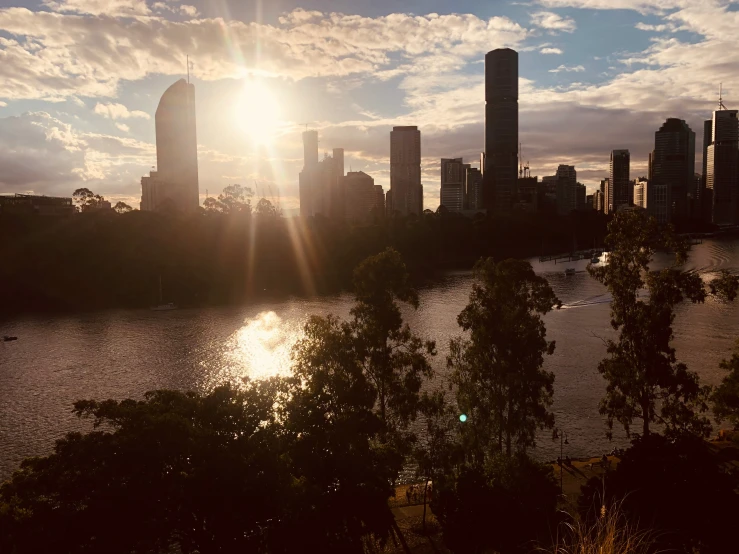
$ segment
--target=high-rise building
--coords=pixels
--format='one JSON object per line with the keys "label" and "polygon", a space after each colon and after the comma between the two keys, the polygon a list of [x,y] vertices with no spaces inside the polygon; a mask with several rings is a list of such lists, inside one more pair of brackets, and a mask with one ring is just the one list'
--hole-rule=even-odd
{"label": "high-rise building", "polygon": [[607,184],[606,207],[606,213],[616,213],[621,206],[629,206],[631,196],[633,191],[629,177],[630,165],[630,155],[629,150],[612,150],[610,161],[610,176]]}
{"label": "high-rise building", "polygon": [[648,201],[649,181],[645,179],[641,178],[635,181],[634,188],[634,206],[639,207],[644,209],[648,209]]}
{"label": "high-rise building", "polygon": [[707,156],[707,150],[712,141],[713,125],[712,119],[704,120],[703,131],[703,144],[702,153],[703,157],[702,162],[702,186],[697,199],[702,200],[703,195],[703,191],[705,191],[707,184],[706,182],[707,176],[708,161]]}
{"label": "high-rise building", "polygon": [[484,207],[500,213],[509,212],[515,198],[518,168],[518,53],[510,48],[489,51],[485,57],[485,157],[483,195]]}
{"label": "high-rise building", "polygon": [[161,97],[155,115],[156,146],[157,156],[157,171],[142,179],[142,194],[141,209],[148,211],[168,209],[184,212],[194,212],[200,204],[199,193],[196,124],[194,85],[181,78],[168,88]]}
{"label": "high-rise building", "polygon": [[423,211],[423,188],[421,182],[421,134],[416,126],[395,126],[390,134],[390,186],[392,205],[388,205],[388,209],[401,215],[415,214],[420,215]]}
{"label": "high-rise building", "polygon": [[712,129],[712,142],[707,148],[707,164],[706,187],[710,190],[712,222],[718,225],[730,225],[739,223],[739,124],[737,118],[737,110],[720,109],[713,112]]}
{"label": "high-rise building", "polygon": [[299,175],[300,214],[304,217],[319,215],[336,219],[343,219],[345,214],[344,150],[340,148],[334,148],[332,156],[325,155],[324,160],[318,161],[318,139],[316,131],[307,131],[303,133],[304,149],[304,166]]}
{"label": "high-rise building", "polygon": [[577,184],[576,171],[574,166],[563,165],[559,165],[556,174],[556,202],[558,215],[568,215],[577,209]]}
{"label": "high-rise building", "polygon": [[464,209],[466,171],[469,166],[465,167],[462,158],[449,159],[441,158],[441,170],[440,205],[445,207],[449,212],[460,212]]}
{"label": "high-rise building", "polygon": [[384,194],[380,185],[375,185],[374,180],[371,176],[361,171],[350,171],[343,177],[346,200],[345,212],[347,221],[358,223],[366,223],[371,221],[374,213],[382,213],[384,210]]}
{"label": "high-rise building", "polygon": [[600,189],[595,191],[592,198],[593,205],[593,209],[597,211],[603,211],[603,197],[604,197],[603,193]]}
{"label": "high-rise building", "polygon": [[483,176],[481,170],[470,166],[466,163],[466,193],[467,195],[465,208],[471,210],[483,210]]}
{"label": "high-rise building", "polygon": [[660,222],[665,223],[687,218],[688,214],[688,194],[693,188],[693,184],[695,164],[695,134],[684,120],[669,117],[655,134],[655,146],[651,164],[651,178],[650,182],[653,188],[654,196],[649,203],[649,210]]}
{"label": "high-rise building", "polygon": [[312,216],[315,212],[314,205],[314,196],[316,192],[316,185],[318,161],[318,133],[314,130],[306,130],[302,134],[304,149],[304,165],[302,170],[299,175],[299,188],[300,210],[301,216],[306,217]]}

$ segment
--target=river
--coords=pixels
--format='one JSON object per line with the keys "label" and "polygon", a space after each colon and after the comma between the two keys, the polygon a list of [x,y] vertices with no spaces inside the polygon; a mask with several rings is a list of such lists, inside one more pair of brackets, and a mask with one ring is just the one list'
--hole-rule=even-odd
{"label": "river", "polygon": [[[290,370],[290,350],[309,315],[331,313],[348,318],[352,298],[348,293],[307,299],[291,298],[250,305],[162,312],[142,311],[110,311],[61,316],[29,316],[2,323],[0,334],[19,336],[17,341],[0,344],[0,480],[8,477],[24,457],[49,453],[55,441],[69,431],[90,429],[90,421],[80,421],[70,412],[75,399],[140,398],[146,391],[159,388],[206,391],[216,385],[248,375],[257,378]],[[614,335],[609,324],[609,295],[586,271],[587,261],[560,264],[532,262],[536,272],[547,277],[564,307],[545,316],[548,338],[556,340],[556,352],[545,359],[545,368],[556,375],[553,410],[559,427],[568,433],[565,455],[599,454],[629,443],[618,428],[612,443],[606,439],[604,419],[598,414],[598,404],[606,388],[596,366],[606,353],[603,339]],[[677,358],[699,373],[706,384],[717,384],[723,376],[718,361],[728,356],[734,340],[739,336],[739,306],[710,299],[703,305],[682,304],[678,308],[674,327]],[[461,333],[455,319],[467,301],[472,281],[470,272],[448,273],[420,291],[419,310],[405,310],[405,318],[417,334],[437,340],[436,380],[428,386],[444,386],[449,339]],[[739,274],[739,239],[712,239],[692,248],[686,267],[707,277],[720,268]],[[542,434],[534,454],[539,459],[555,459],[559,454],[559,442],[553,444],[549,434]],[[575,267],[575,275],[565,276],[564,267]]]}

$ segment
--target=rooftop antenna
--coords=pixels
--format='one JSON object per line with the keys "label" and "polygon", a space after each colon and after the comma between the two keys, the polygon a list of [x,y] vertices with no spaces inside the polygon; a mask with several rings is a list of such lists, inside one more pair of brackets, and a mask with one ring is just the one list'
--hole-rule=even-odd
{"label": "rooftop antenna", "polygon": [[720,83],[719,94],[719,110],[727,110],[726,106],[723,104],[722,95],[722,83]]}

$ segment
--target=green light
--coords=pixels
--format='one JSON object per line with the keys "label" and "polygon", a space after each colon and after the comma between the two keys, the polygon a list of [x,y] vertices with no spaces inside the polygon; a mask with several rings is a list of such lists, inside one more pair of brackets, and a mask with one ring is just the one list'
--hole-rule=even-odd
{"label": "green light", "polygon": [[459,416],[459,420],[462,422],[466,422],[467,418],[466,414],[462,414]]}

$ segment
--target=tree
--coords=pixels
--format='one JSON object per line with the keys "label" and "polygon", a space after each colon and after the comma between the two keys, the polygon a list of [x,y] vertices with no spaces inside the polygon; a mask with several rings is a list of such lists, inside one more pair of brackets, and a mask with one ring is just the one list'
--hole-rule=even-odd
{"label": "tree", "polygon": [[73,202],[79,212],[86,212],[96,208],[104,201],[103,197],[94,193],[87,188],[79,188],[74,191],[72,196],[73,198]]}
{"label": "tree", "polygon": [[738,482],[722,469],[721,462],[702,438],[684,434],[673,440],[654,433],[637,439],[613,471],[608,472],[602,477],[592,477],[582,488],[578,503],[581,516],[588,524],[601,516],[602,506],[607,511],[617,506],[630,526],[641,531],[651,531],[654,542],[651,552],[699,552],[703,554],[720,554],[736,550],[736,536],[731,531],[739,520],[739,498],[734,491]]}
{"label": "tree", "polygon": [[712,398],[714,415],[719,423],[724,420],[728,420],[733,424],[736,429],[739,429],[739,340],[737,340],[731,359],[721,361],[720,368],[730,373],[723,379],[721,384],[715,391]]}
{"label": "tree", "polygon": [[0,486],[0,548],[17,553],[55,552],[126,553],[137,552],[166,553],[177,547],[182,554],[242,551],[275,552],[265,541],[282,541],[264,534],[269,521],[286,520],[292,480],[280,452],[273,407],[279,390],[279,381],[247,382],[242,391],[225,385],[206,395],[168,391],[147,392],[143,401],[80,401],[74,404],[77,416],[94,418],[95,430],[87,434],[71,433],[57,443],[52,455],[25,460],[11,480]]}
{"label": "tree", "polygon": [[496,452],[504,452],[510,456],[514,449],[524,451],[535,444],[535,430],[553,427],[554,417],[548,410],[552,400],[554,375],[542,369],[544,355],[553,353],[555,344],[546,340],[546,329],[541,317],[560,304],[545,278],[536,275],[528,262],[511,259],[496,263],[490,258],[479,260],[475,267],[475,280],[468,304],[458,316],[459,327],[470,333],[469,339],[457,338],[451,340],[448,364],[453,370],[452,381],[457,387],[457,404],[467,418],[462,434],[466,452],[477,464]]}
{"label": "tree", "polygon": [[116,212],[120,214],[127,213],[133,211],[133,208],[127,204],[121,201],[118,201],[113,208]]}
{"label": "tree", "polygon": [[214,212],[228,214],[251,214],[251,198],[253,194],[252,190],[248,187],[243,187],[238,184],[232,184],[225,187],[222,192],[217,198],[209,197],[204,200],[203,207],[206,212]]}
{"label": "tree", "polygon": [[278,210],[269,200],[265,198],[261,198],[258,202],[254,212],[259,216],[264,217],[278,217]]}
{"label": "tree", "polygon": [[351,309],[353,333],[356,339],[355,349],[365,374],[376,390],[379,415],[384,427],[383,433],[386,439],[392,434],[397,438],[415,418],[419,407],[421,384],[428,379],[434,374],[428,359],[436,354],[434,341],[424,341],[412,333],[408,325],[404,324],[397,300],[406,303],[415,309],[418,305],[418,294],[410,283],[409,275],[400,255],[396,250],[389,248],[379,254],[369,257],[357,266],[354,272],[355,306]]}
{"label": "tree", "polygon": [[[607,381],[606,395],[600,406],[600,413],[608,417],[608,434],[610,438],[614,421],[619,422],[629,436],[634,418],[642,420],[642,436],[649,436],[653,422],[663,425],[668,433],[691,432],[706,436],[710,431],[710,422],[702,415],[707,409],[708,387],[701,386],[697,374],[688,370],[685,364],[677,362],[674,349],[671,345],[675,305],[687,298],[694,302],[703,302],[708,294],[699,274],[682,272],[679,267],[687,258],[687,245],[667,227],[663,227],[641,210],[619,212],[609,225],[605,244],[609,250],[607,265],[587,267],[591,275],[606,286],[611,294],[611,326],[619,332],[618,340],[606,340],[608,357],[600,362],[598,369]],[[739,282],[736,278],[724,273],[710,284],[711,293],[734,299]],[[657,250],[674,251],[674,265],[663,270],[650,270],[650,264]]]}
{"label": "tree", "polygon": [[290,456],[303,501],[296,514],[298,530],[296,540],[305,552],[363,552],[363,540],[370,536],[385,541],[393,525],[393,517],[388,505],[388,498],[394,493],[390,483],[395,479],[403,461],[393,450],[377,442],[375,437],[382,431],[382,423],[374,409],[377,393],[364,374],[360,362],[354,352],[355,339],[351,325],[332,316],[322,317],[313,316],[304,327],[304,337],[296,343],[293,351],[294,369],[285,417]]}
{"label": "tree", "polygon": [[463,467],[457,480],[435,492],[431,505],[442,528],[444,541],[453,553],[477,553],[493,551],[503,554],[531,551],[531,542],[549,537],[549,530],[556,517],[556,506],[559,489],[554,479],[551,466],[534,462],[524,454],[509,456],[498,454],[488,460],[487,466]]}
{"label": "tree", "polygon": [[253,195],[252,190],[248,187],[243,187],[238,184],[233,184],[225,187],[219,196],[218,201],[222,206],[222,212],[228,214],[247,213],[251,213],[251,206],[250,199]]}

